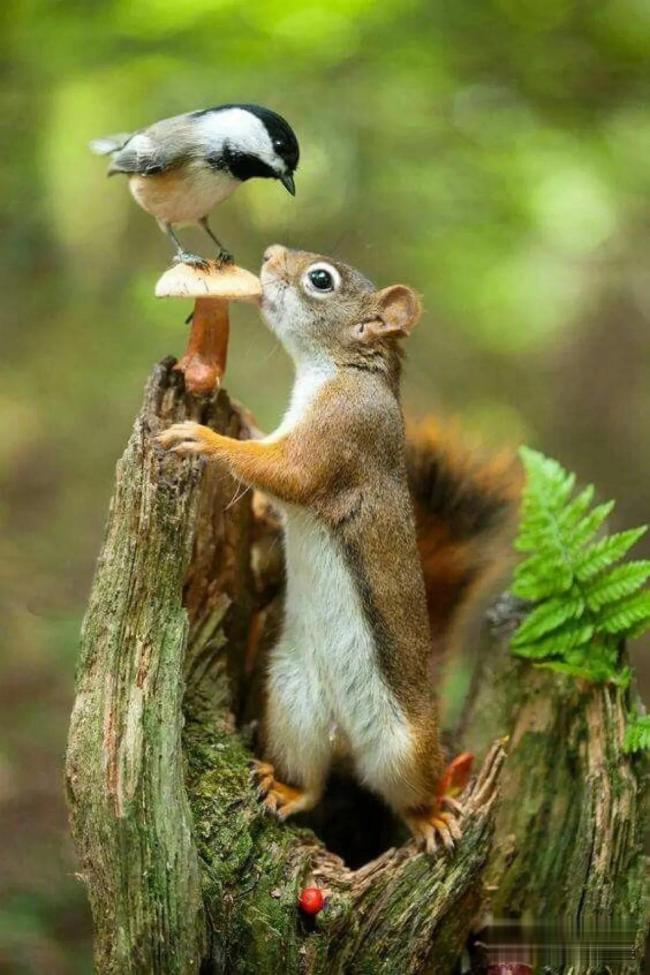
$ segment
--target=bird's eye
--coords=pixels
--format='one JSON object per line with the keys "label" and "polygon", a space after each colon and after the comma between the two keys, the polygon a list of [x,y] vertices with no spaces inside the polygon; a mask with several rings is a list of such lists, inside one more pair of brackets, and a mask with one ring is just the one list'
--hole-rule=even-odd
{"label": "bird's eye", "polygon": [[309,292],[318,297],[322,297],[336,290],[340,284],[340,277],[338,271],[331,265],[325,262],[321,262],[311,266],[307,271],[303,279],[305,288]]}
{"label": "bird's eye", "polygon": [[273,142],[273,146],[275,150],[279,151],[283,149],[285,147],[285,143],[284,140],[280,139],[275,139]]}

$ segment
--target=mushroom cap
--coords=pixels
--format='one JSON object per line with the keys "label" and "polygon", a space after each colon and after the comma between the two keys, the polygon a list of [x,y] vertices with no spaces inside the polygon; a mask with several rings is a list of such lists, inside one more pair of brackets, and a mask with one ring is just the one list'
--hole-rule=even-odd
{"label": "mushroom cap", "polygon": [[228,301],[237,300],[257,302],[261,299],[261,285],[258,277],[250,272],[233,264],[222,265],[213,261],[206,270],[182,263],[178,263],[167,270],[159,279],[155,288],[155,297],[212,298]]}

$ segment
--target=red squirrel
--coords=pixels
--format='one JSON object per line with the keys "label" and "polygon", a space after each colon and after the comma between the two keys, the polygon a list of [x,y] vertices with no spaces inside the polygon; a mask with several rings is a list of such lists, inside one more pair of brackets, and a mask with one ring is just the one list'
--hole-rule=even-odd
{"label": "red squirrel", "polygon": [[[321,798],[334,755],[348,754],[361,783],[376,793],[406,822],[419,844],[433,854],[439,838],[450,849],[461,836],[462,811],[456,800],[446,794],[436,695],[430,671],[433,636],[449,630],[462,600],[484,576],[491,559],[471,550],[497,523],[510,498],[498,485],[480,494],[479,478],[450,478],[438,439],[429,430],[407,451],[400,399],[401,345],[420,317],[420,300],[409,287],[399,284],[379,290],[359,272],[339,261],[275,245],[265,252],[262,272],[262,315],[294,361],[295,380],[289,408],[277,430],[260,440],[236,441],[193,422],[177,423],[159,436],[160,444],[181,454],[199,454],[226,462],[236,478],[274,497],[283,513],[287,587],[282,633],[270,656],[264,722],[265,761],[257,765],[263,801],[281,818],[313,808]],[[461,515],[456,539],[437,516],[453,510]],[[430,521],[425,541],[418,549],[416,514],[420,527]],[[477,489],[483,509],[469,495]],[[437,607],[436,588],[443,594]]]}

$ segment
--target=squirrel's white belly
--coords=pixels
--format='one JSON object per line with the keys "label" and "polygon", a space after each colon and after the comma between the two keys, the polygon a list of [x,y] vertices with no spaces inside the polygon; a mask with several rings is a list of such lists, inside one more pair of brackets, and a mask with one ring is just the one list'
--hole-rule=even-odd
{"label": "squirrel's white belly", "polygon": [[213,169],[201,161],[196,160],[164,173],[149,175],[134,175],[129,178],[129,188],[134,198],[141,207],[159,220],[170,223],[194,223],[208,214],[213,207],[228,197],[240,183],[224,171]]}
{"label": "squirrel's white belly", "polygon": [[365,618],[362,604],[344,555],[330,529],[305,508],[285,507],[285,538],[287,577],[285,616],[281,639],[272,653],[269,678],[269,715],[276,758],[293,778],[304,782],[310,772],[328,765],[332,751],[331,730],[335,724],[345,739],[362,780],[390,798],[392,773],[395,769],[395,789],[404,788],[396,769],[404,767],[404,758],[411,752],[412,738],[409,725],[391,690],[383,679],[372,631]]}

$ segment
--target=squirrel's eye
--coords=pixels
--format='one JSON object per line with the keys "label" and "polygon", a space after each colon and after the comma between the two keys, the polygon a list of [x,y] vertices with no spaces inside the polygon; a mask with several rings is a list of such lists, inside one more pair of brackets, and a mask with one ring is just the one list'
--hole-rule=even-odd
{"label": "squirrel's eye", "polygon": [[308,276],[310,281],[315,288],[320,291],[331,291],[333,288],[333,278],[330,272],[322,268],[310,271]]}
{"label": "squirrel's eye", "polygon": [[324,261],[320,261],[311,265],[306,271],[302,279],[303,289],[314,297],[320,298],[324,298],[329,294],[337,290],[341,284],[341,279],[338,270],[332,265]]}

